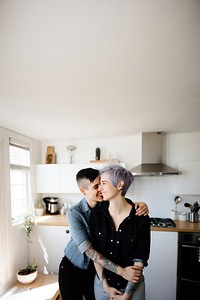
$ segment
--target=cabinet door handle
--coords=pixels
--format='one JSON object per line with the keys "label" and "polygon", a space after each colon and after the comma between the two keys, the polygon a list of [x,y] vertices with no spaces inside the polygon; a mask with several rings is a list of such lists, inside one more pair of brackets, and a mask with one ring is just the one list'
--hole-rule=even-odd
{"label": "cabinet door handle", "polygon": [[67,235],[68,233],[69,235],[70,231],[68,229],[65,231]]}

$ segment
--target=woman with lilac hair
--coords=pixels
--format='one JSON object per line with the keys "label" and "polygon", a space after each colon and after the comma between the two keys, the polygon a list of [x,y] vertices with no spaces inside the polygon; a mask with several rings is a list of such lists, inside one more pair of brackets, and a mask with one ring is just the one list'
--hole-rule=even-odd
{"label": "woman with lilac hair", "polygon": [[130,282],[118,275],[105,269],[101,266],[94,264],[97,272],[94,287],[96,300],[116,300],[120,299],[127,300],[145,300],[145,290],[144,277],[142,273],[143,268],[147,266],[150,250],[150,220],[149,216],[145,216],[137,217],[135,207],[133,202],[125,196],[134,179],[132,173],[118,165],[108,165],[100,171],[101,179],[99,189],[102,194],[104,201],[96,206],[92,211],[90,217],[90,224],[91,238],[94,249],[98,251],[103,255],[115,263],[125,267],[133,264],[139,269],[141,269],[141,274],[135,282]]}

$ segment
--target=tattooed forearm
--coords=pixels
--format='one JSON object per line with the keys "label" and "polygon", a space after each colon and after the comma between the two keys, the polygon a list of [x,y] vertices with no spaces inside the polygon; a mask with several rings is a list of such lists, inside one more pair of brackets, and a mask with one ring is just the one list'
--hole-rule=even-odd
{"label": "tattooed forearm", "polygon": [[95,250],[90,246],[85,252],[88,257],[95,262],[101,265],[102,267],[115,273],[118,274],[118,265],[117,265],[113,263],[109,260],[107,259],[97,251]]}
{"label": "tattooed forearm", "polygon": [[135,288],[135,283],[129,281],[127,284],[125,291],[126,294],[132,294]]}
{"label": "tattooed forearm", "polygon": [[85,252],[88,257],[95,262],[99,263],[98,262],[98,259],[100,259],[100,254],[96,251],[90,246],[86,251],[87,252]]}

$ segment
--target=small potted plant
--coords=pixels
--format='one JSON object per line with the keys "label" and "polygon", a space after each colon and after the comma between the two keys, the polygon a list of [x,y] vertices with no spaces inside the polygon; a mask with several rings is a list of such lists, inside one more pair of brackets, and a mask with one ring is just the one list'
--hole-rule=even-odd
{"label": "small potted plant", "polygon": [[24,284],[28,284],[32,282],[36,279],[37,275],[37,268],[38,266],[36,264],[34,258],[32,262],[33,263],[28,264],[28,266],[26,268],[22,269],[19,270],[17,274],[17,279],[20,283]]}
{"label": "small potted plant", "polygon": [[23,228],[25,229],[27,237],[27,241],[31,243],[32,243],[30,234],[32,230],[33,224],[33,218],[30,216],[26,216],[24,221]]}

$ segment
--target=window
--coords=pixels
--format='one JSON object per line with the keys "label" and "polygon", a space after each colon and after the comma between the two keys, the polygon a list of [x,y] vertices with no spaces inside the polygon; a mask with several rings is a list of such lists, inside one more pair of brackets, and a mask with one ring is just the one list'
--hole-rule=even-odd
{"label": "window", "polygon": [[30,186],[30,151],[28,146],[22,143],[10,139],[9,145],[10,163],[10,176],[11,198],[11,207],[12,221],[18,221],[28,214],[29,214],[32,209],[31,193]]}

